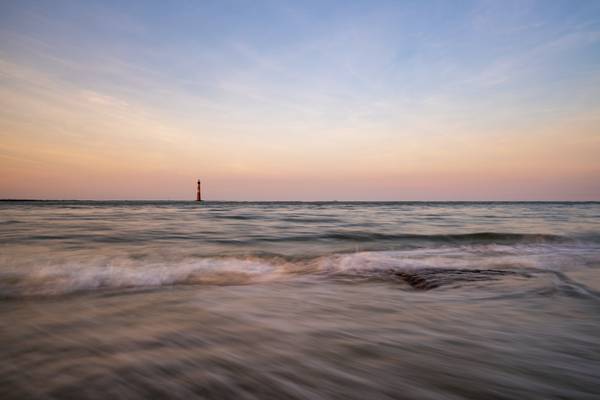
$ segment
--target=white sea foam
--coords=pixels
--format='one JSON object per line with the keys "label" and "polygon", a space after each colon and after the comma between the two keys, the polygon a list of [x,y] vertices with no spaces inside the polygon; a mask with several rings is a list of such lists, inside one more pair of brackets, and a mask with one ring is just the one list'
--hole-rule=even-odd
{"label": "white sea foam", "polygon": [[569,269],[575,261],[583,265],[596,265],[600,263],[600,253],[598,248],[592,246],[520,245],[465,245],[467,246],[430,248],[412,250],[363,252],[325,257],[320,260],[321,268],[333,272],[353,272],[375,270],[389,270],[408,271],[427,268],[466,269],[517,268],[525,269],[556,270]]}
{"label": "white sea foam", "polygon": [[400,272],[409,272],[421,269],[494,269],[513,270],[568,271],[575,262],[582,266],[600,265],[600,252],[595,247],[543,245],[470,245],[466,246],[432,248],[398,251],[379,251],[336,254],[295,262],[274,258],[248,257],[243,258],[229,257],[184,258],[170,262],[165,261],[163,256],[157,261],[141,260],[125,256],[87,258],[80,256],[69,258],[46,259],[42,261],[33,256],[25,260],[21,258],[18,263],[5,257],[1,259],[3,267],[0,273],[0,296],[7,297],[56,295],[103,289],[149,288],[176,285],[229,285],[267,282],[309,275],[326,276],[342,274],[347,275],[366,276],[387,271]]}
{"label": "white sea foam", "polygon": [[103,289],[147,288],[172,285],[189,284],[239,284],[269,280],[276,277],[278,268],[272,264],[258,259],[220,258],[196,258],[198,259],[182,260],[174,264],[156,263],[144,263],[130,259],[114,260],[106,264],[101,262],[87,263],[46,264],[18,270],[3,271],[0,275],[0,295],[6,296],[37,295],[52,295]]}

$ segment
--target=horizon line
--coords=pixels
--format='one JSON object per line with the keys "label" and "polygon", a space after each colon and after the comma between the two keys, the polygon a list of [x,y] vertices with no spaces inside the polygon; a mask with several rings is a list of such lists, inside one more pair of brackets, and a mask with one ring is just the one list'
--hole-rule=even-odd
{"label": "horizon line", "polygon": [[177,202],[204,203],[208,202],[247,203],[600,203],[600,199],[596,200],[495,200],[228,200],[224,199],[214,200],[205,200],[199,201],[192,199],[187,200],[185,199],[36,199],[2,198],[0,202],[96,202]]}

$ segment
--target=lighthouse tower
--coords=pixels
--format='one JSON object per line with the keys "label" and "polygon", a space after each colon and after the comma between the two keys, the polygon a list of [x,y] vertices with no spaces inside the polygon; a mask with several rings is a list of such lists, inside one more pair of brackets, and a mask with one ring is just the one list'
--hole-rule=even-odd
{"label": "lighthouse tower", "polygon": [[200,202],[202,201],[201,192],[201,182],[198,178],[197,185],[197,190],[196,201]]}

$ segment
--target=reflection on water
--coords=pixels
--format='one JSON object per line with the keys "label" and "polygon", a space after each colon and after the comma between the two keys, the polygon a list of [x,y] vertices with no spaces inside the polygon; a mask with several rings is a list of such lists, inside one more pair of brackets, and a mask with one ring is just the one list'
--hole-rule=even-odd
{"label": "reflection on water", "polygon": [[97,398],[326,399],[595,398],[600,390],[600,205],[559,203],[450,204],[446,203],[209,203],[202,208],[192,203],[61,203],[0,203],[0,297],[0,395],[4,398]]}

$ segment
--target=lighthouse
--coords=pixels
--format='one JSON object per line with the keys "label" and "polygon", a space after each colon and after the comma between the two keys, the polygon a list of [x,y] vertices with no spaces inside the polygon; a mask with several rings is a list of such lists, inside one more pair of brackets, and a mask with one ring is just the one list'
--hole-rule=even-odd
{"label": "lighthouse", "polygon": [[201,192],[201,182],[199,178],[197,181],[197,188],[196,201],[200,202],[202,201]]}

